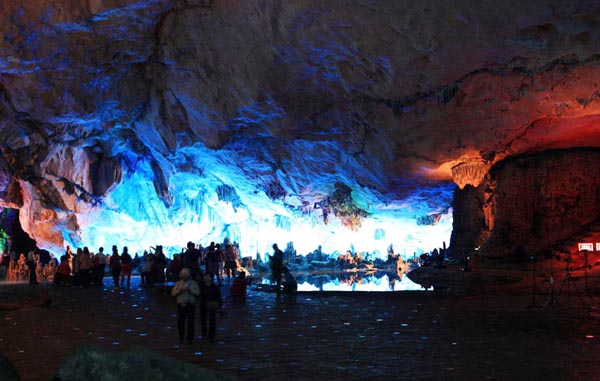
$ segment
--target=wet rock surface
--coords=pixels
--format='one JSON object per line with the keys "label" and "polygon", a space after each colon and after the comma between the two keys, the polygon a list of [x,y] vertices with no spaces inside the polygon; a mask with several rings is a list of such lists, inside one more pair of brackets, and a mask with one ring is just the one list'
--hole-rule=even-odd
{"label": "wet rock surface", "polygon": [[[435,379],[588,380],[600,377],[600,372],[595,365],[600,344],[600,321],[596,318],[595,298],[560,295],[560,302],[549,308],[532,306],[531,291],[523,281],[509,290],[489,285],[484,289],[461,292],[457,289],[426,292],[364,293],[305,293],[277,298],[274,294],[250,289],[247,298],[234,300],[228,296],[228,285],[223,286],[228,314],[218,319],[217,340],[214,344],[199,339],[193,344],[180,344],[177,339],[174,302],[164,288],[140,288],[136,278],[131,287],[115,291],[106,278],[104,288],[58,288],[48,285],[32,287],[21,284],[1,284],[1,300],[46,295],[52,298],[52,304],[41,306],[24,304],[23,308],[0,312],[0,352],[13,363],[23,380],[49,380],[70,357],[86,348],[128,353],[147,351],[236,377],[241,380],[315,379],[424,380]],[[540,283],[537,299],[543,302],[547,284]]]}

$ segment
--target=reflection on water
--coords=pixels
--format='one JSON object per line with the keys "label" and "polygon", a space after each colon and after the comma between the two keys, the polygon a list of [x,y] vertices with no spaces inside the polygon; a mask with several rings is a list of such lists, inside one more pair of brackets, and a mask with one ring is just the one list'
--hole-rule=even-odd
{"label": "reflection on water", "polygon": [[[381,292],[398,291],[423,291],[432,290],[432,288],[427,289],[411,280],[406,276],[399,276],[395,273],[380,271],[382,272],[346,272],[314,273],[303,273],[295,274],[298,285],[298,291],[377,291]],[[270,278],[263,278],[261,284],[272,285]]]}

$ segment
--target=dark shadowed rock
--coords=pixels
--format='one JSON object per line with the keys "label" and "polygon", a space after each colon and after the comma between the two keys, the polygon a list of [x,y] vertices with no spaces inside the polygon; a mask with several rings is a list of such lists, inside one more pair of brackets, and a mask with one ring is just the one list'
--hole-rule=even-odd
{"label": "dark shadowed rock", "polygon": [[95,348],[82,348],[65,361],[51,380],[56,381],[109,381],[116,380],[143,381],[172,381],[187,380],[210,381],[233,381],[238,379],[226,374],[205,369],[198,366],[180,361],[157,353],[144,350],[125,352],[116,352]]}
{"label": "dark shadowed rock", "polygon": [[20,379],[19,375],[16,369],[12,363],[8,359],[1,355],[0,356],[0,380],[5,381],[19,381]]}

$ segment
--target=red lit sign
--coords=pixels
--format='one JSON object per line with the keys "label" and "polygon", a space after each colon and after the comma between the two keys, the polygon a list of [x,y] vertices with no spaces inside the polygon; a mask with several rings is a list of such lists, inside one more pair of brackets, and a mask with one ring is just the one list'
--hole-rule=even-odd
{"label": "red lit sign", "polygon": [[[581,251],[586,251],[584,250],[590,251],[594,251],[594,243],[578,243],[578,250]],[[598,243],[595,245],[598,247],[600,247]]]}

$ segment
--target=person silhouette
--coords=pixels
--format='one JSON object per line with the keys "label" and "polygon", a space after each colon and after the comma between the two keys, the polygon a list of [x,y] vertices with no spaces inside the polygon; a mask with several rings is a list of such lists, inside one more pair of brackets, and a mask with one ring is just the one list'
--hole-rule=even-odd
{"label": "person silhouette", "polygon": [[273,244],[274,254],[270,258],[270,266],[275,284],[276,289],[275,290],[278,295],[281,293],[282,274],[283,268],[283,252],[279,249],[277,244]]}
{"label": "person silhouette", "polygon": [[28,254],[26,263],[29,271],[29,285],[38,285],[39,283],[37,280],[36,267],[38,259],[37,255],[36,255],[35,251],[31,250],[30,250]]}
{"label": "person silhouette", "polygon": [[289,294],[294,294],[297,292],[298,286],[297,282],[295,278],[287,267],[283,267],[282,271],[284,275],[283,288],[283,292]]}
{"label": "person silhouette", "polygon": [[223,307],[223,305],[220,291],[218,286],[213,283],[213,274],[206,272],[203,277],[204,285],[202,286],[200,310],[201,332],[203,338],[205,338],[208,332],[209,341],[214,343],[216,334],[216,314],[219,309]]}

